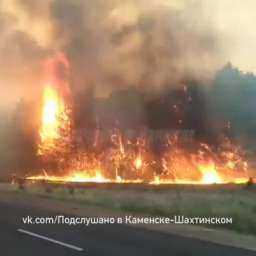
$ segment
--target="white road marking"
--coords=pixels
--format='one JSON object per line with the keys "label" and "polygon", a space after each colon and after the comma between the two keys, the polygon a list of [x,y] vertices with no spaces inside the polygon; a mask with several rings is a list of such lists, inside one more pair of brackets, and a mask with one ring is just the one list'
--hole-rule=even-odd
{"label": "white road marking", "polygon": [[73,245],[62,242],[48,237],[37,234],[23,229],[17,229],[18,232],[22,233],[35,237],[40,238],[40,239],[48,241],[62,246],[67,247],[71,249],[79,251],[83,251],[84,249]]}

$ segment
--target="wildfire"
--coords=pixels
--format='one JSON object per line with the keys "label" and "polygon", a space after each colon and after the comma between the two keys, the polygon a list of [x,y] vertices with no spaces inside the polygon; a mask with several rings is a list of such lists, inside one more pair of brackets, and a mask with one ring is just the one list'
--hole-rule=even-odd
{"label": "wildfire", "polygon": [[203,174],[202,179],[202,183],[205,184],[216,184],[223,183],[223,181],[217,172],[215,168],[215,166],[212,162],[212,164],[203,166],[198,166],[199,169],[202,173]]}
{"label": "wildfire", "polygon": [[[207,184],[246,183],[249,178],[247,171],[248,164],[233,153],[232,157],[236,156],[235,161],[229,158],[220,160],[220,155],[213,155],[209,148],[202,147],[196,155],[190,154],[183,150],[179,149],[177,145],[172,144],[172,148],[165,154],[160,162],[151,154],[146,149],[138,155],[134,153],[137,143],[132,144],[132,142],[124,139],[120,140],[121,146],[115,143],[100,154],[91,152],[91,151],[71,154],[65,165],[66,166],[62,171],[64,174],[55,175],[53,170],[48,175],[46,172],[42,175],[28,177],[29,180],[46,180],[52,182],[84,182],[107,183],[144,183],[156,185],[165,184]],[[232,154],[223,154],[229,156]]]}
{"label": "wildfire", "polygon": [[[165,137],[164,147],[157,155],[152,149],[152,145],[150,145],[150,139],[145,135],[134,138],[126,138],[122,132],[115,129],[103,141],[99,130],[95,131],[95,136],[86,137],[88,146],[81,148],[77,147],[73,151],[73,146],[74,142],[71,136],[71,122],[72,118],[69,109],[66,98],[61,90],[61,85],[65,86],[67,92],[67,83],[59,80],[51,75],[50,81],[54,81],[44,88],[42,99],[41,122],[39,134],[40,140],[38,144],[38,155],[42,157],[48,169],[39,175],[26,177],[30,180],[45,180],[53,182],[88,182],[107,183],[111,182],[116,183],[144,183],[157,185],[162,184],[211,184],[234,183],[243,183],[247,182],[249,178],[248,171],[248,164],[244,159],[243,153],[239,147],[233,145],[230,141],[226,141],[218,148],[212,149],[208,144],[199,144],[194,140],[193,151],[186,148],[179,141],[179,135]],[[64,67],[68,69],[68,64],[65,58],[61,55],[59,58]]]}
{"label": "wildfire", "polygon": [[42,121],[44,125],[45,130],[46,130],[49,132],[45,135],[48,135],[50,137],[54,137],[56,134],[56,128],[58,127],[57,123],[58,119],[58,117],[60,114],[60,106],[63,104],[59,104],[58,96],[56,91],[51,87],[46,87],[44,91],[44,104],[42,117]]}
{"label": "wildfire", "polygon": [[141,157],[137,157],[134,162],[135,167],[137,170],[141,169],[143,165],[143,161]]}
{"label": "wildfire", "polygon": [[38,154],[43,156],[55,151],[58,146],[58,141],[62,139],[61,133],[68,125],[68,117],[65,109],[65,105],[63,101],[58,93],[56,89],[48,85],[44,90],[43,95],[43,99],[42,116],[40,132],[40,143],[38,147]]}
{"label": "wildfire", "polygon": [[74,171],[71,173],[67,175],[61,176],[48,175],[45,171],[43,175],[34,176],[31,176],[26,179],[31,180],[46,180],[50,182],[88,182],[103,183],[107,183],[112,181],[103,177],[100,170],[95,170],[95,174],[93,177],[88,174],[88,172],[80,171]]}
{"label": "wildfire", "polygon": [[67,97],[69,91],[68,84],[65,79],[61,79],[58,74],[58,67],[62,65],[67,74],[69,66],[65,56],[61,54],[57,54],[54,58],[47,60],[45,64],[45,81],[43,81],[43,86],[44,86],[42,98],[41,113],[41,119],[39,135],[40,138],[38,146],[38,155],[39,155],[45,158],[49,158],[53,155],[58,155],[60,158],[66,150],[67,151],[68,147],[67,145],[70,141],[71,125],[71,121],[69,108],[66,97]]}
{"label": "wildfire", "polygon": [[[63,111],[63,105],[60,101],[57,93],[53,88],[49,86],[44,89],[43,101],[42,120],[42,125],[40,133],[41,141],[42,144],[47,144],[53,140],[59,138],[60,116]],[[41,154],[43,153],[42,151]]]}
{"label": "wildfire", "polygon": [[[153,155],[145,140],[140,139],[133,142],[118,133],[113,132],[109,139],[109,146],[102,149],[100,153],[96,153],[89,149],[78,152],[71,152],[68,157],[61,166],[61,171],[59,175],[45,173],[42,175],[28,177],[29,180],[46,180],[52,182],[84,182],[107,183],[146,183],[155,185],[164,184],[214,184],[237,183],[246,183],[249,178],[247,170],[248,166],[247,162],[240,156],[239,150],[233,148],[222,150],[221,153],[215,153],[208,145],[200,144],[198,152],[191,154],[178,144],[179,139],[175,135],[172,139],[168,138],[167,148],[165,153],[160,161]],[[65,139],[60,131],[60,127],[68,120],[68,115],[65,120],[58,118],[65,113],[64,104],[55,90],[47,87],[44,93],[44,105],[42,113],[42,126],[40,134],[41,138],[39,149],[47,158],[52,152],[57,152],[59,146],[63,152],[59,144]],[[57,154],[56,162],[63,163],[61,155]],[[145,141],[139,144],[138,141]],[[52,170],[51,173],[57,173]]]}

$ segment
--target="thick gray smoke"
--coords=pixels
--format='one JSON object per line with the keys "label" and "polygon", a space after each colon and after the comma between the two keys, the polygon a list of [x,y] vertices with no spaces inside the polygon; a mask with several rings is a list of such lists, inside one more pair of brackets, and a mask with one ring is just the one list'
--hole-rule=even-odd
{"label": "thick gray smoke", "polygon": [[0,0],[0,52],[1,78],[0,85],[4,88],[2,94],[7,94],[13,91],[11,98],[21,97],[25,95],[30,96],[39,89],[42,64],[46,58],[52,56],[57,52],[63,52],[69,60],[71,69],[71,85],[75,91],[93,86],[99,94],[105,94],[116,88],[134,86],[147,90],[158,89],[164,86],[177,84],[187,78],[208,79],[217,66],[221,63],[221,51],[213,27],[205,16],[199,0],[172,1],[168,0],[155,1],[135,0],[99,0],[89,1],[79,0],[75,1],[69,0]]}
{"label": "thick gray smoke", "polygon": [[125,86],[137,86],[145,89],[160,88],[164,86],[174,84],[186,78],[207,78],[220,62],[218,43],[212,29],[210,31],[208,26],[201,26],[204,21],[199,4],[188,3],[180,9],[173,6],[164,5],[165,1],[157,4],[152,1],[104,1],[98,0],[91,2],[79,1],[55,0],[51,6],[51,15],[55,30],[55,40],[60,48],[66,53],[71,63],[73,70],[74,85],[79,87],[94,84],[100,93]]}

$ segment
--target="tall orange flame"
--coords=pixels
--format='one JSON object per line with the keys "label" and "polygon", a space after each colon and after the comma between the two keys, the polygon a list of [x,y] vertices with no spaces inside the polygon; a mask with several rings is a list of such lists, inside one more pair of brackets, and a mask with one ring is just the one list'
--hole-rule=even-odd
{"label": "tall orange flame", "polygon": [[69,113],[68,104],[66,103],[69,92],[68,79],[69,67],[68,62],[64,55],[59,53],[55,56],[45,61],[44,65],[45,77],[43,84],[44,89],[43,89],[41,117],[40,132],[39,130],[40,140],[38,147],[38,155],[42,156],[47,157],[53,154],[60,153],[60,150],[65,150],[65,146],[62,144],[67,143],[67,139],[69,138],[71,130],[71,119]]}
{"label": "tall orange flame", "polygon": [[97,140],[92,143],[93,147],[80,150],[72,153],[71,146],[73,142],[71,136],[71,115],[69,109],[68,99],[69,89],[67,79],[69,65],[65,57],[60,54],[46,64],[48,74],[43,93],[42,101],[41,124],[39,133],[40,137],[40,141],[38,145],[38,155],[42,156],[47,162],[53,155],[58,163],[61,163],[61,175],[49,174],[45,173],[41,175],[28,177],[28,179],[35,180],[44,180],[60,182],[97,182],[136,183],[164,184],[168,183],[191,184],[243,183],[249,180],[248,167],[247,163],[244,159],[244,154],[240,152],[240,148],[226,141],[224,145],[214,150],[208,144],[198,144],[194,145],[197,150],[192,153],[180,144],[178,135],[170,136],[165,136],[165,150],[157,156],[152,151],[148,142],[147,137],[142,136],[138,138],[129,139],[122,135],[122,131],[114,130],[113,133],[108,135],[108,144],[102,146],[99,138],[100,132],[96,133]]}
{"label": "tall orange flame", "polygon": [[41,122],[40,135],[40,143],[38,149],[38,155],[47,155],[52,151],[56,149],[56,144],[61,137],[60,130],[65,124],[63,123],[67,118],[65,110],[65,105],[63,101],[58,94],[57,90],[50,86],[47,86],[44,90],[43,95],[42,118]]}

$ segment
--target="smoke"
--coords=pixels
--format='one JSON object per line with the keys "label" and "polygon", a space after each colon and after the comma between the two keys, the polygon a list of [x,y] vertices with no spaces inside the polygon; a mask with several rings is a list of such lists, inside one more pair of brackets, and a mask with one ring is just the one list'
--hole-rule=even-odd
{"label": "smoke", "polygon": [[92,1],[76,0],[0,0],[0,71],[1,103],[23,97],[31,97],[40,90],[42,73],[42,64],[47,59],[53,56],[58,52],[62,52],[67,58],[70,64],[70,81],[73,92],[80,91],[92,86],[99,95],[104,95],[116,88],[135,86],[145,90],[159,90],[166,86],[176,85],[187,79],[209,80],[214,72],[218,68],[228,60],[225,51],[229,46],[224,44],[215,18],[219,16],[220,8],[220,0],[216,6],[210,1],[192,0],[96,0]]}
{"label": "smoke", "polygon": [[35,23],[35,25],[32,20],[29,20],[27,15],[28,13],[25,9],[19,8],[18,1],[10,1],[0,0],[0,65],[0,81],[1,97],[0,106],[7,105],[7,106],[14,101],[19,101],[19,99],[25,96],[32,97],[38,89],[38,81],[41,70],[41,61],[50,53],[50,48],[46,47],[42,44],[40,44],[40,33],[35,32],[39,29],[39,24]]}
{"label": "smoke", "polygon": [[93,85],[101,94],[115,88],[135,86],[150,90],[177,83],[185,78],[207,78],[219,63],[218,44],[211,30],[198,24],[196,18],[200,13],[200,6],[192,1],[186,1],[186,5],[168,5],[166,1],[132,1],[105,1],[97,0],[92,2],[55,0],[51,6],[51,13],[55,29],[55,37],[54,41],[58,43],[58,47],[67,54],[73,69],[73,85],[79,88]]}

